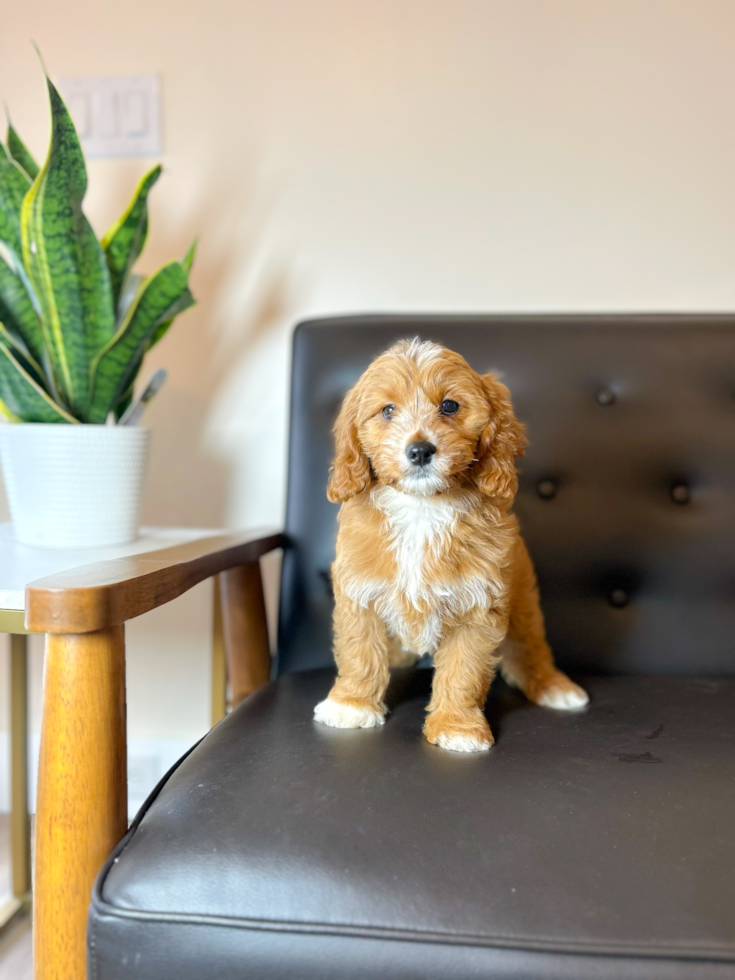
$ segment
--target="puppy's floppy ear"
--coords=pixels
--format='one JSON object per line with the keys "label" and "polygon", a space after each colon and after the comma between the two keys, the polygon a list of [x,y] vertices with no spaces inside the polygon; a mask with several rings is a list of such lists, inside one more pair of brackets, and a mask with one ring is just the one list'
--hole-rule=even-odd
{"label": "puppy's floppy ear", "polygon": [[367,487],[371,478],[370,464],[360,445],[357,432],[357,413],[359,398],[359,384],[350,390],[345,398],[333,429],[335,437],[336,449],[335,455],[330,471],[330,478],[327,490],[327,496],[330,502],[337,503],[344,502],[359,493]]}
{"label": "puppy's floppy ear", "polygon": [[473,478],[477,487],[485,494],[511,499],[516,495],[518,483],[514,457],[523,455],[527,441],[524,432],[524,427],[515,417],[508,389],[490,373],[481,377],[490,410],[490,420],[480,436],[477,453],[478,460],[473,471]]}

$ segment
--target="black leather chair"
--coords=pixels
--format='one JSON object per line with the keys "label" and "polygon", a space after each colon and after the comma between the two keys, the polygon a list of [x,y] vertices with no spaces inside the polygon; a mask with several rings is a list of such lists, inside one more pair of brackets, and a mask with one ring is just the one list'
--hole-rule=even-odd
{"label": "black leather chair", "polygon": [[[289,479],[277,678],[231,713],[166,776],[98,878],[88,925],[90,980],[342,980],[484,978],[511,980],[733,980],[735,963],[735,318],[714,316],[486,317],[380,316],[304,322],[294,337]],[[560,664],[589,689],[592,703],[584,713],[558,714],[536,707],[496,680],[487,707],[498,744],[485,756],[460,756],[431,746],[420,737],[431,674],[423,669],[396,671],[389,694],[391,713],[383,730],[337,731],[313,724],[312,708],[330,688],[330,568],[337,512],[323,494],[331,448],[330,428],[343,394],[373,357],[398,338],[416,334],[460,350],[476,368],[501,370],[530,436],[516,508],[538,570],[549,634]]]}

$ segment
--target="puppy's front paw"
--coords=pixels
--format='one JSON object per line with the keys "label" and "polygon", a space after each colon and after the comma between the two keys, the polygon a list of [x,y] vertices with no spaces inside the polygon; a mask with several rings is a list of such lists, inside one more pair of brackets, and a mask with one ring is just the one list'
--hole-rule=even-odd
{"label": "puppy's front paw", "polygon": [[557,710],[573,710],[581,708],[589,703],[589,697],[583,689],[569,679],[566,675],[556,670],[550,681],[541,688],[533,699],[539,705]]}
{"label": "puppy's front paw", "polygon": [[384,714],[365,706],[357,706],[339,702],[329,697],[317,705],[314,710],[314,720],[330,727],[346,729],[363,728],[373,728],[383,726],[385,721]]}
{"label": "puppy's front paw", "polygon": [[482,713],[478,709],[476,713],[461,715],[437,710],[428,716],[424,726],[424,734],[428,741],[450,751],[472,753],[488,751],[495,742],[488,724]]}

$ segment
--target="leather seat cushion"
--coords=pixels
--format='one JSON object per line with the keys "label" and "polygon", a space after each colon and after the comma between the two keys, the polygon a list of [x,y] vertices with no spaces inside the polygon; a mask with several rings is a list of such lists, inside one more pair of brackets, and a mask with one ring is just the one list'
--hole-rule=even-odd
{"label": "leather seat cushion", "polygon": [[295,977],[303,980],[476,977],[545,980],[734,977],[735,955],[735,680],[652,677],[598,677],[585,680],[593,701],[584,713],[560,714],[533,706],[498,680],[487,707],[498,744],[487,755],[463,756],[432,747],[419,735],[432,672],[424,670],[395,671],[389,694],[391,712],[383,730],[337,731],[314,724],[311,709],[330,687],[331,671],[319,670],[280,678],[244,703],[211,732],[163,781],[98,879],[90,920],[90,976],[96,980],[188,980]]}

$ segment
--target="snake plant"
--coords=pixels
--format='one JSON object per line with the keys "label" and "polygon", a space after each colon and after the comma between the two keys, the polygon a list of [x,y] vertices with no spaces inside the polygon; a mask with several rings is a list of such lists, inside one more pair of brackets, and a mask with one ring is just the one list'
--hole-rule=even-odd
{"label": "snake plant", "polygon": [[51,113],[51,142],[45,163],[40,169],[9,122],[5,146],[0,142],[0,412],[12,421],[104,424],[112,413],[118,419],[131,400],[134,382],[146,352],[165,335],[175,316],[195,303],[187,285],[195,247],[180,261],[171,262],[147,279],[133,273],[133,267],[143,248],[148,228],[147,196],[162,172],[158,165],[143,178],[122,218],[98,241],[81,208],[88,181],[84,158],[71,116],[53,84],[47,79]]}

